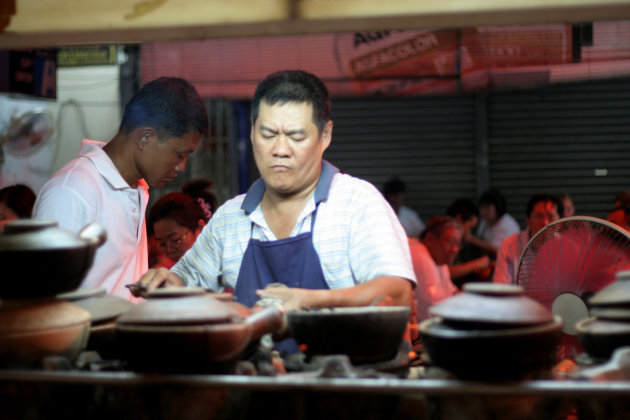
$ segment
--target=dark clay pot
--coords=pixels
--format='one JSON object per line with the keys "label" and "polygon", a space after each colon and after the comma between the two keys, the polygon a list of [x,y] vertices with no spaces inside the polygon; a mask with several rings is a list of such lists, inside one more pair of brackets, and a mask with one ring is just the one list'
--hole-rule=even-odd
{"label": "dark clay pot", "polygon": [[531,374],[550,368],[555,361],[556,349],[561,337],[563,321],[538,302],[525,295],[523,288],[519,286],[488,283],[471,283],[464,285],[463,292],[431,307],[428,311],[435,317],[422,322],[419,327],[423,348],[431,363],[445,369],[461,379],[484,380],[520,380]]}
{"label": "dark clay pot", "polygon": [[444,323],[441,318],[434,318],[423,321],[420,325],[420,333],[424,347],[432,363],[445,369],[461,379],[476,380],[520,380],[530,374],[551,368],[555,361],[556,348],[561,337],[562,321],[559,317],[555,317],[552,322],[539,325],[516,328],[475,330],[457,330]]}
{"label": "dark clay pot", "polygon": [[51,296],[77,289],[91,266],[97,248],[106,241],[106,233],[103,227],[96,223],[86,226],[77,234],[59,228],[56,221],[51,221],[28,219],[19,219],[6,223],[4,232],[0,236],[0,265],[6,272],[17,273],[13,276],[4,276],[0,282],[0,299],[26,299]]}
{"label": "dark clay pot", "polygon": [[630,322],[626,321],[613,320],[591,317],[581,320],[576,324],[576,328],[579,339],[587,353],[593,358],[601,360],[608,360],[616,349],[630,345]]}
{"label": "dark clay pot", "polygon": [[380,362],[394,358],[400,348],[405,330],[410,316],[410,308],[405,306],[370,306],[364,307],[329,308],[292,311],[287,313],[288,326],[291,335],[301,346],[304,352],[309,356],[319,355],[342,354],[346,355],[350,358],[351,362],[356,364]]}
{"label": "dark clay pot", "polygon": [[116,319],[125,312],[136,306],[132,303],[119,297],[107,294],[104,288],[95,288],[93,289],[82,289],[62,294],[57,295],[58,300],[68,301],[85,310],[91,315],[91,321],[89,338],[86,346],[86,350],[91,351],[96,351],[102,359],[120,359],[119,346],[117,345],[115,331]]}
{"label": "dark clay pot", "polygon": [[282,311],[279,307],[271,306],[246,316],[242,306],[220,301],[204,294],[180,297],[150,297],[144,302],[121,315],[116,322],[116,338],[123,358],[131,369],[144,372],[188,373],[231,373],[250,343],[260,339],[264,334],[273,333],[282,327]]}

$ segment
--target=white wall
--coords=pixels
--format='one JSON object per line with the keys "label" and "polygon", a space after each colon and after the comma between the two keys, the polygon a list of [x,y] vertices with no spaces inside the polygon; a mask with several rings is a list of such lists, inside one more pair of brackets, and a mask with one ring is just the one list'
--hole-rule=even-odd
{"label": "white wall", "polygon": [[108,142],[117,132],[120,119],[119,66],[90,66],[83,67],[60,68],[57,72],[57,90],[58,94],[56,108],[59,149],[53,161],[53,173],[76,156],[82,139],[86,138]]}
{"label": "white wall", "polygon": [[30,156],[14,156],[3,145],[4,161],[0,169],[0,187],[20,183],[28,185],[37,193],[46,180],[66,163],[76,157],[82,138],[89,138],[95,140],[109,141],[116,134],[120,120],[119,68],[115,66],[96,66],[61,68],[57,70],[57,100],[50,100],[3,94],[0,95],[0,133],[4,136],[12,119],[30,110],[44,108],[52,113],[55,123],[55,127],[50,143]]}

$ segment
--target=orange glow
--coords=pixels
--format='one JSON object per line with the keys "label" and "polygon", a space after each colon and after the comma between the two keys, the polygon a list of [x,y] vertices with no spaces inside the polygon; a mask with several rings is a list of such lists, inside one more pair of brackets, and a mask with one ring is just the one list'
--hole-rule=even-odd
{"label": "orange glow", "polygon": [[305,344],[299,344],[299,348],[302,352],[306,352],[308,348],[309,347]]}

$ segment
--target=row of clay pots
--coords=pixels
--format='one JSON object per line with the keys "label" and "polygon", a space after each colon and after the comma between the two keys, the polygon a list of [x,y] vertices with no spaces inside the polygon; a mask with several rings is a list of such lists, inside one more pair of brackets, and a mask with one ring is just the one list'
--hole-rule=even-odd
{"label": "row of clay pots", "polygon": [[608,360],[616,349],[630,345],[630,271],[621,271],[616,274],[616,280],[593,295],[587,302],[591,316],[577,322],[576,327],[577,333],[587,353],[596,360]]}

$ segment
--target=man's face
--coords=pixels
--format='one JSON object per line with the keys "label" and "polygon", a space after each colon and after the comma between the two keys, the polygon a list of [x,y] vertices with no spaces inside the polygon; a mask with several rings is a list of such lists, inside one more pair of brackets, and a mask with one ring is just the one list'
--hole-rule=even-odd
{"label": "man's face", "polygon": [[486,221],[490,223],[494,222],[497,218],[497,212],[495,207],[494,204],[488,203],[484,203],[480,205],[479,209],[481,218]]}
{"label": "man's face", "polygon": [[434,261],[438,265],[451,264],[455,259],[461,247],[462,234],[461,230],[451,227],[444,230],[440,236],[429,233],[426,238],[425,243]]}
{"label": "man's face", "polygon": [[526,223],[530,230],[530,237],[534,235],[547,225],[559,219],[558,211],[556,205],[551,201],[543,201],[535,204],[529,217],[526,218]]}
{"label": "man's face", "polygon": [[394,193],[390,194],[386,197],[391,206],[397,211],[402,205],[404,200],[404,194],[401,192],[397,193]]}
{"label": "man's face", "polygon": [[563,199],[563,204],[564,210],[563,217],[569,217],[574,215],[575,214],[575,210],[574,205],[571,199],[566,197],[564,198]]}
{"label": "man's face", "polygon": [[198,132],[189,132],[178,138],[173,137],[160,142],[155,132],[148,140],[144,150],[141,162],[139,165],[142,177],[151,187],[160,187],[176,178],[178,173],[185,169],[188,156],[197,149],[201,136]]}
{"label": "man's face", "polygon": [[251,138],[255,162],[269,192],[283,196],[289,196],[306,190],[315,185],[319,178],[323,153],[330,143],[332,131],[332,121],[329,121],[320,134],[312,118],[313,114],[312,105],[308,103],[297,103],[291,102],[271,106],[263,100],[260,104],[259,114],[251,131]]}

